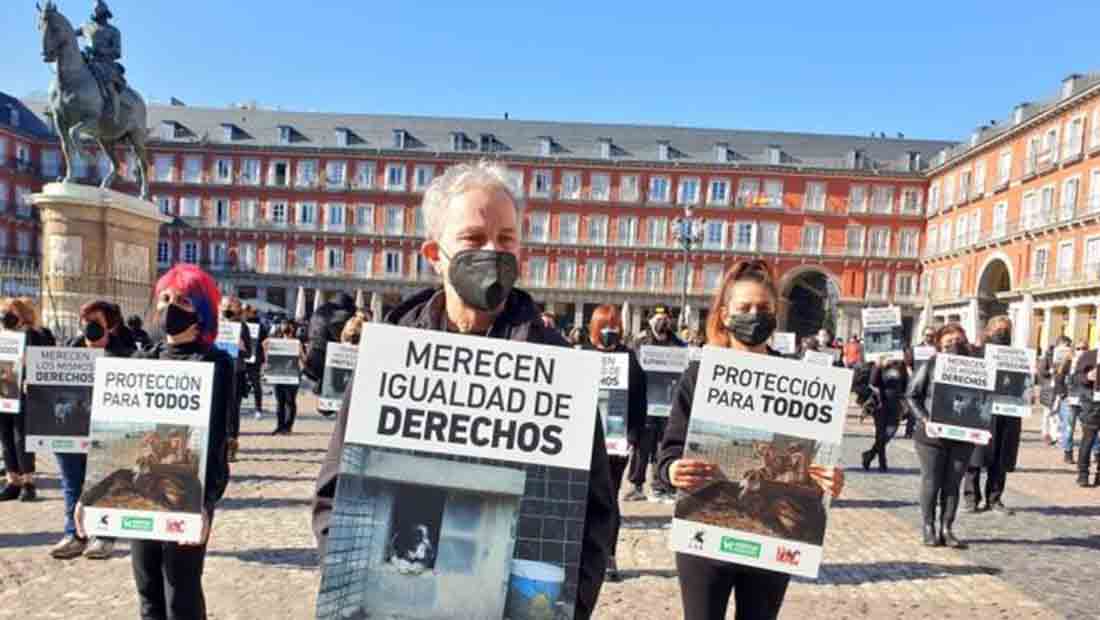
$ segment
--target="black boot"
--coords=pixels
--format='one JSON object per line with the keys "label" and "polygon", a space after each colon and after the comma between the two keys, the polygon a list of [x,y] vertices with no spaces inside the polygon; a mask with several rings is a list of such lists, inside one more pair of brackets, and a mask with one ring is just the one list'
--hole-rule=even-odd
{"label": "black boot", "polygon": [[1064,451],[1064,464],[1074,464],[1075,461],[1072,450]]}
{"label": "black boot", "polygon": [[[1080,487],[1088,487],[1089,485],[1088,476],[1087,472],[1080,472],[1077,477],[1076,483]],[[0,495],[0,500],[1,502],[4,496]]]}
{"label": "black boot", "polygon": [[967,545],[957,538],[953,533],[952,524],[948,523],[941,523],[940,539],[941,545],[951,547],[957,549],[966,549]]}
{"label": "black boot", "polygon": [[922,541],[924,546],[940,546],[941,544],[936,535],[934,525],[930,524],[925,524],[923,527],[923,537]]}
{"label": "black boot", "polygon": [[862,453],[862,466],[865,471],[869,471],[871,463],[874,458],[874,453],[871,451],[866,451]]}
{"label": "black boot", "polygon": [[[0,493],[0,501],[9,501],[18,499],[20,497],[22,488],[17,484],[8,483]],[[1087,481],[1087,474],[1086,476],[1086,483]]]}

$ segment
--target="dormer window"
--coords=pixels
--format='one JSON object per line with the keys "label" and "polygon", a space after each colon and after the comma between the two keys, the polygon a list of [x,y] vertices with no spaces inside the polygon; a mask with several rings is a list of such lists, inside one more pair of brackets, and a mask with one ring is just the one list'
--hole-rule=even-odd
{"label": "dormer window", "polygon": [[396,149],[401,150],[405,149],[408,141],[408,132],[403,129],[393,129],[393,147]]}
{"label": "dormer window", "polygon": [[278,127],[279,131],[279,145],[287,145],[291,144],[293,137],[293,128],[289,126],[285,125],[281,125]]}
{"label": "dormer window", "polygon": [[662,141],[658,141],[658,160],[662,161],[666,161],[670,160],[670,154],[671,150],[669,141],[665,140],[660,140]]}
{"label": "dormer window", "polygon": [[494,135],[489,133],[484,133],[480,135],[479,147],[481,152],[487,153],[491,153],[496,151],[497,142]]}
{"label": "dormer window", "polygon": [[730,161],[729,152],[729,146],[728,142],[716,142],[714,146],[714,158],[717,163],[727,163]]}
{"label": "dormer window", "polygon": [[346,128],[339,127],[334,130],[334,139],[336,147],[347,147],[350,142],[349,136],[350,130]]}
{"label": "dormer window", "polygon": [[160,123],[159,136],[161,140],[174,140],[176,136],[177,125],[176,121],[166,120]]}
{"label": "dormer window", "polygon": [[234,142],[236,135],[236,129],[235,125],[228,123],[222,123],[223,137],[223,142]]}
{"label": "dormer window", "polygon": [[12,107],[10,110],[10,125],[17,128],[20,124],[20,112],[18,108]]}
{"label": "dormer window", "polygon": [[466,134],[460,131],[456,131],[450,133],[451,145],[451,150],[457,152],[466,150],[468,140]]}
{"label": "dormer window", "polygon": [[538,154],[541,156],[552,156],[554,144],[553,138],[548,136],[540,136],[538,139]]}
{"label": "dormer window", "polygon": [[611,138],[607,137],[598,138],[599,153],[599,157],[603,159],[611,159],[613,150],[613,142]]}
{"label": "dormer window", "polygon": [[783,154],[781,148],[776,145],[770,145],[767,152],[768,156],[768,163],[771,165],[778,165],[782,163]]}

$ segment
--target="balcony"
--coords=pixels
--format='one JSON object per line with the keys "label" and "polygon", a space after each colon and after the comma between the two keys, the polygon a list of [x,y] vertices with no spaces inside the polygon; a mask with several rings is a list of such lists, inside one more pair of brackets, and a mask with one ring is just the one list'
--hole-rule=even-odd
{"label": "balcony", "polygon": [[1045,149],[1038,152],[1036,159],[1036,171],[1041,174],[1053,169],[1057,164],[1057,149]]}
{"label": "balcony", "polygon": [[327,221],[323,224],[322,229],[324,232],[337,233],[343,233],[347,231],[347,227],[343,222],[338,223],[328,222]]}

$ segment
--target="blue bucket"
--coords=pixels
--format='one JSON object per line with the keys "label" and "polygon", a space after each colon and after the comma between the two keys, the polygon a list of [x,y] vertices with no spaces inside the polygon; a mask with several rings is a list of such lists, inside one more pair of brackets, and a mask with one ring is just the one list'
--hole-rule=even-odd
{"label": "blue bucket", "polygon": [[555,607],[560,597],[565,577],[565,569],[555,564],[525,560],[513,560],[508,592],[507,613],[508,620],[553,620]]}

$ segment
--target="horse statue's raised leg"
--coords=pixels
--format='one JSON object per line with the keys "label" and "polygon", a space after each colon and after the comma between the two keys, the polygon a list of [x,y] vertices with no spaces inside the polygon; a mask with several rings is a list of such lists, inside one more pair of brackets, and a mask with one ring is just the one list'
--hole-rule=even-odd
{"label": "horse statue's raised leg", "polygon": [[148,200],[149,196],[149,190],[148,173],[150,164],[148,151],[146,145],[146,129],[143,124],[130,130],[125,136],[131,147],[138,165],[137,178],[139,185],[139,195],[141,199]]}
{"label": "horse statue's raised leg", "polygon": [[100,184],[101,189],[110,189],[114,181],[117,177],[117,172],[119,168],[119,162],[116,149],[117,142],[100,137],[97,141],[102,151],[108,159],[110,166],[107,174]]}

